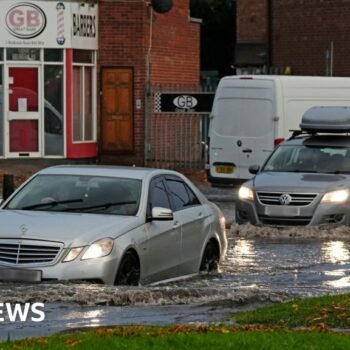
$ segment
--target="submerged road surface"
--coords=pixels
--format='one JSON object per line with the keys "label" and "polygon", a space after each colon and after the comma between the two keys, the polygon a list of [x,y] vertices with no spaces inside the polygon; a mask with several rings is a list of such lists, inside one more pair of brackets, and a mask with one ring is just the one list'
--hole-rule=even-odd
{"label": "submerged road surface", "polygon": [[350,291],[350,241],[333,239],[305,239],[295,238],[291,239],[269,238],[235,238],[230,234],[228,255],[220,273],[199,276],[189,279],[155,286],[139,287],[119,287],[72,283],[18,284],[0,283],[0,303],[9,302],[45,302],[46,319],[43,323],[23,322],[11,323],[7,321],[0,324],[0,339],[24,337],[36,335],[42,335],[81,327],[135,323],[140,324],[161,324],[220,321],[227,316],[233,309],[251,307],[265,303],[285,300],[298,296],[309,296]]}

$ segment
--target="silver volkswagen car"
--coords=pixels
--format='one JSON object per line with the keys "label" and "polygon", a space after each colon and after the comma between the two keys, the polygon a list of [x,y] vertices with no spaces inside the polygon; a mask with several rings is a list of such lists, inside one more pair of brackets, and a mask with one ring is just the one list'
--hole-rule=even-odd
{"label": "silver volkswagen car", "polygon": [[0,280],[16,281],[69,280],[88,280],[111,284],[137,285],[151,283],[197,273],[201,270],[215,269],[225,255],[227,244],[225,233],[225,218],[215,204],[211,204],[189,180],[177,172],[142,168],[83,166],[59,166],[46,169],[36,174],[25,183],[0,207]]}
{"label": "silver volkswagen car", "polygon": [[315,107],[307,111],[303,117],[300,131],[296,131],[292,137],[275,149],[262,168],[255,166],[250,168],[251,173],[256,174],[254,178],[244,184],[239,191],[239,200],[236,206],[236,218],[238,223],[250,222],[255,225],[262,224],[278,226],[295,225],[350,225],[350,136],[346,133],[350,131],[350,107]]}

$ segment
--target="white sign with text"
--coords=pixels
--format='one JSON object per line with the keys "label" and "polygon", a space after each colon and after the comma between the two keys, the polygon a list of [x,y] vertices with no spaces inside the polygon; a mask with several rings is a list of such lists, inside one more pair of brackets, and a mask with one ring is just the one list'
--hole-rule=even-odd
{"label": "white sign with text", "polygon": [[82,1],[80,3],[36,1],[4,0],[0,2],[0,47],[21,47],[28,48],[32,47],[39,48],[73,48],[94,50],[98,50],[98,4],[91,5]]}

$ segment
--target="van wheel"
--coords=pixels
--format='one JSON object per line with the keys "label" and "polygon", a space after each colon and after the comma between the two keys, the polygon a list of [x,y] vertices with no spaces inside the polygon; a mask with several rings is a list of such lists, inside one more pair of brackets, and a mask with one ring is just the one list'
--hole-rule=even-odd
{"label": "van wheel", "polygon": [[218,270],[219,262],[219,250],[217,246],[213,241],[209,241],[204,251],[200,268],[200,271],[205,271],[209,272],[212,271],[216,271]]}
{"label": "van wheel", "polygon": [[138,258],[133,252],[129,251],[123,257],[119,267],[115,282],[115,285],[126,285],[135,286],[139,285],[140,277],[140,266]]}

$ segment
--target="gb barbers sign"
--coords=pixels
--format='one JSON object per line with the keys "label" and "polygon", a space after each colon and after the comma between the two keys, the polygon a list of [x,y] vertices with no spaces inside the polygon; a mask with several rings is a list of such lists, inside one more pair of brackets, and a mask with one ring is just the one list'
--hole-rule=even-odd
{"label": "gb barbers sign", "polygon": [[0,0],[0,47],[51,48],[66,47],[64,48],[98,49],[98,6],[82,2],[77,3],[47,1],[18,1]]}
{"label": "gb barbers sign", "polygon": [[214,93],[208,93],[204,92],[202,93],[156,93],[154,102],[155,108],[154,107],[155,113],[189,113],[193,114],[196,113],[203,114],[210,113],[211,111],[214,99]]}
{"label": "gb barbers sign", "polygon": [[17,38],[22,39],[31,39],[36,37],[40,35],[44,30],[46,26],[47,22],[46,16],[44,12],[39,7],[34,4],[28,3],[21,3],[13,6],[7,11],[5,20],[8,31],[11,35]]}

